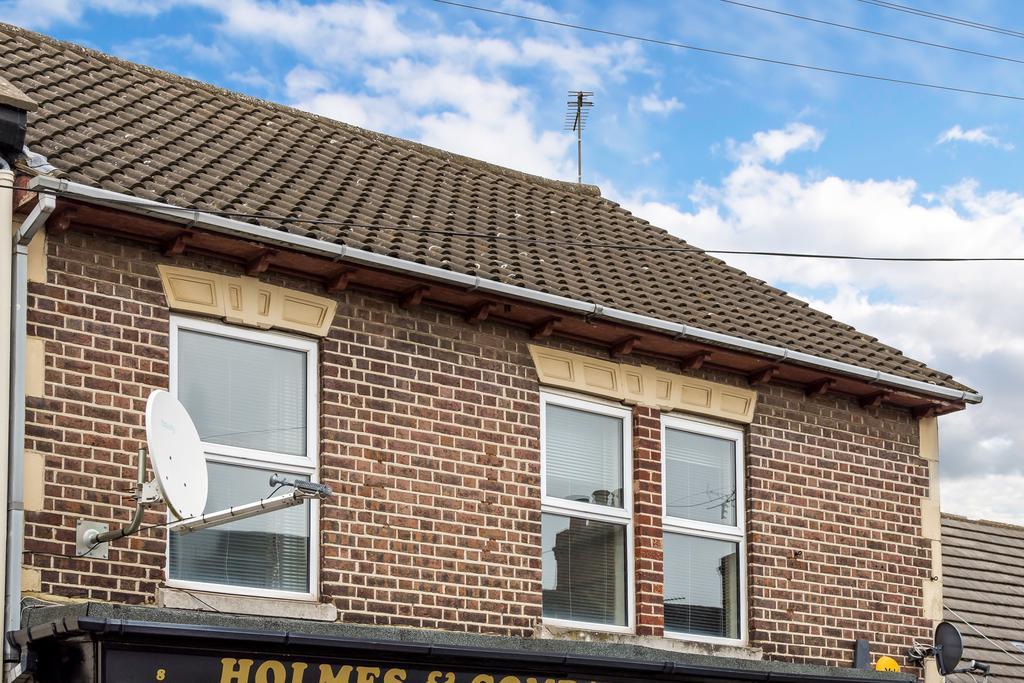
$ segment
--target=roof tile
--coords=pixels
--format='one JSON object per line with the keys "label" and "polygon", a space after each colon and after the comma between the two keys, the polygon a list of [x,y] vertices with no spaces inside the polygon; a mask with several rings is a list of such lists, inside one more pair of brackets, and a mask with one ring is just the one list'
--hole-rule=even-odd
{"label": "roof tile", "polygon": [[964,637],[966,659],[974,659],[992,665],[991,675],[995,680],[1024,682],[1024,527],[991,522],[970,520],[952,515],[942,515],[943,598],[947,609],[946,618],[957,626]]}
{"label": "roof tile", "polygon": [[589,188],[543,179],[262,101],[138,65],[0,23],[0,72],[40,105],[29,117],[30,145],[73,181],[179,205],[347,221],[364,226],[342,229],[258,220],[260,224],[350,245],[405,259],[716,331],[958,389],[965,389],[948,375],[928,367],[703,252],[626,251],[565,244],[545,245],[460,235],[418,234],[408,229],[449,230],[561,243],[583,241],[650,248],[682,246],[686,243],[626,211]]}

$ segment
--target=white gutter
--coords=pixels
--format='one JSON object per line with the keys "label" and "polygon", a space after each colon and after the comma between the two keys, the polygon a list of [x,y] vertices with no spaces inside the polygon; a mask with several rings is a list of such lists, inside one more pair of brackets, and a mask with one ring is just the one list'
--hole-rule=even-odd
{"label": "white gutter", "polygon": [[192,225],[211,231],[248,238],[330,258],[408,274],[448,284],[491,293],[576,313],[592,319],[600,319],[648,329],[669,335],[760,354],[777,361],[788,361],[856,378],[874,384],[947,400],[980,403],[983,399],[981,394],[948,388],[801,352],[622,310],[469,275],[332,243],[194,210],[185,210],[165,203],[142,199],[65,180],[40,176],[30,181],[29,188],[55,191],[61,196],[150,216],[162,220]]}

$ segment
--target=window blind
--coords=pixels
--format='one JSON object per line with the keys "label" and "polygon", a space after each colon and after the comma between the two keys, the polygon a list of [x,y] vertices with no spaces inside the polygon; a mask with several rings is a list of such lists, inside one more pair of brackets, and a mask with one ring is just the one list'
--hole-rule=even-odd
{"label": "window blind", "polygon": [[665,572],[664,595],[665,627],[667,631],[732,638],[739,638],[739,548],[735,542],[669,533],[664,538],[664,562]]}
{"label": "window blind", "polygon": [[548,403],[545,415],[545,494],[551,497],[623,508],[623,426],[621,418],[586,412]]}
{"label": "window blind", "polygon": [[201,438],[207,442],[300,456],[306,455],[306,354],[300,351],[181,329],[178,335],[178,397],[193,418]]}
{"label": "window blind", "polygon": [[670,517],[726,525],[736,525],[736,496],[735,445],[734,441],[673,429],[666,429],[666,479],[664,485],[666,515]]}
{"label": "window blind", "polygon": [[[170,534],[170,578],[224,585],[255,587],[298,592],[309,592],[309,505],[301,505],[181,536]],[[209,495],[206,511],[210,512],[257,500],[270,494],[269,478],[272,471],[219,463],[209,463]]]}
{"label": "window blind", "polygon": [[542,514],[542,532],[543,554],[542,559],[543,613],[544,617],[613,625],[627,624],[626,583],[626,529],[624,525],[549,514]]}

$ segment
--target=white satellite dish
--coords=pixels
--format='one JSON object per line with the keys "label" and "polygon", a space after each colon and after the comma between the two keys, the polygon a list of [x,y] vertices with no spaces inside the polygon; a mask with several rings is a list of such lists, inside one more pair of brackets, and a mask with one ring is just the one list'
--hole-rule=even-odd
{"label": "white satellite dish", "polygon": [[[269,479],[269,487],[275,487],[270,497],[208,513],[204,513],[208,495],[208,475],[206,459],[198,432],[185,407],[167,391],[157,390],[151,393],[146,405],[145,422],[148,447],[138,450],[138,476],[135,491],[136,509],[132,521],[120,529],[110,530],[108,523],[91,520],[78,520],[76,527],[76,556],[106,559],[108,542],[135,534],[140,530],[145,510],[164,502],[177,521],[167,525],[170,530],[179,534],[190,533],[273,512],[332,495],[331,487],[315,482],[298,479],[288,480],[276,474]],[[146,482],[147,461],[151,462],[155,474],[153,482]],[[291,488],[290,492],[275,496],[276,491],[284,487]]]}
{"label": "white satellite dish", "polygon": [[149,457],[153,468],[158,489],[167,507],[178,520],[200,516],[205,511],[208,494],[208,476],[206,459],[197,430],[185,407],[168,391],[159,390],[152,392],[147,402],[145,420]]}

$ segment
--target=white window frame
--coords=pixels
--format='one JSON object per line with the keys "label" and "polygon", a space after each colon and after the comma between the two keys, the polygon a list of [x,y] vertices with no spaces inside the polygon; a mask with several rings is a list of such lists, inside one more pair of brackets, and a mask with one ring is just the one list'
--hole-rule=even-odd
{"label": "white window frame", "polygon": [[[546,625],[583,630],[631,634],[635,632],[634,532],[632,490],[633,468],[632,439],[632,411],[618,404],[546,390],[540,394],[541,427],[540,436],[540,465],[542,504],[541,513],[580,518],[625,526],[625,583],[627,620],[625,625],[617,625],[544,617],[542,622]],[[622,459],[623,505],[621,509],[551,497],[546,495],[546,437],[547,431],[546,416],[548,404],[622,419]]]}
{"label": "white window frame", "polygon": [[[317,341],[308,338],[246,328],[208,320],[176,315],[170,317],[170,338],[169,387],[171,395],[178,396],[178,336],[181,329],[302,352],[306,354],[306,457],[275,453],[254,449],[203,442],[203,447],[208,461],[307,476],[314,482],[319,482],[319,408],[318,395],[319,351]],[[193,581],[170,578],[170,537],[167,541],[166,560],[168,575],[166,582],[167,587],[228,594],[308,601],[319,599],[319,511],[319,500],[313,499],[307,503],[309,519],[309,592],[299,592]]]}
{"label": "white window frame", "polygon": [[[662,454],[662,513],[663,535],[673,534],[727,541],[736,543],[738,548],[739,598],[739,638],[732,638],[673,632],[665,628],[664,637],[680,640],[742,646],[747,643],[747,613],[748,607],[745,524],[744,453],[744,431],[739,427],[680,415],[662,414],[661,450]],[[667,465],[667,433],[670,429],[733,441],[735,447],[736,525],[716,524],[668,516]]]}

